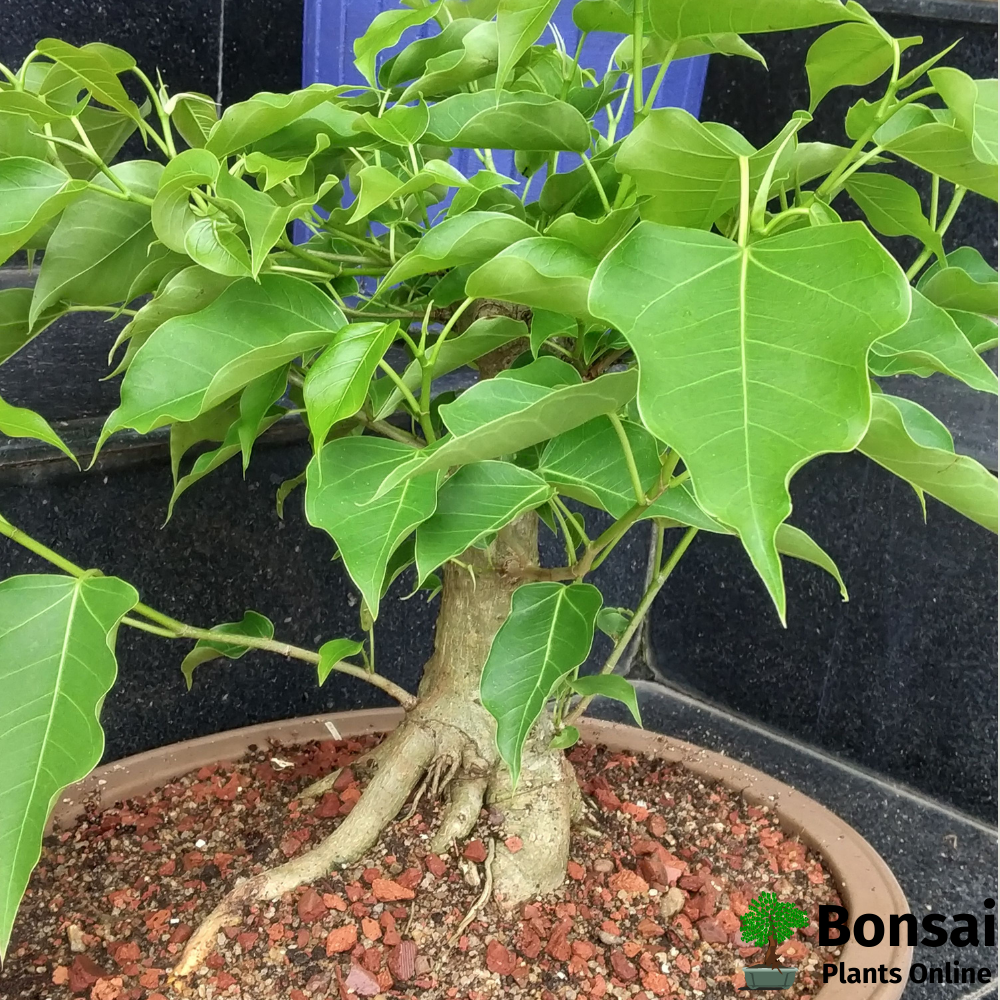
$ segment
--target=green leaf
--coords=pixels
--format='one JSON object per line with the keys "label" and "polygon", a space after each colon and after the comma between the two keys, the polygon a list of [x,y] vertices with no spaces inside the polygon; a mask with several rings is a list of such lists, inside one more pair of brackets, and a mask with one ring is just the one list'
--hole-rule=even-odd
{"label": "green leaf", "polygon": [[867,20],[869,16],[863,12],[852,11],[850,6],[846,7],[838,0],[695,0],[649,0],[648,9],[654,30],[660,36],[671,39],[724,32],[753,33],[790,30],[852,20]]}
{"label": "green leaf", "polygon": [[[127,115],[91,104],[83,108],[78,117],[95,151],[104,163],[109,164],[137,127],[136,121]],[[75,151],[61,145],[58,149],[59,160],[71,176],[78,179],[93,179],[98,172],[98,168]],[[77,141],[79,136],[70,119],[54,123],[51,127],[54,136]]]}
{"label": "green leaf", "polygon": [[243,277],[251,275],[251,260],[247,247],[237,234],[235,225],[226,217],[215,214],[195,219],[185,234],[184,245],[185,251],[192,260],[208,269],[229,277]]}
{"label": "green leaf", "polygon": [[996,534],[998,530],[998,482],[996,476],[974,460],[964,455],[956,455],[946,428],[918,404],[886,394],[874,394],[872,398],[872,417],[867,433],[858,446],[858,450],[893,473]]}
{"label": "green leaf", "polygon": [[122,331],[111,352],[112,357],[121,344],[128,343],[125,355],[108,378],[126,370],[140,347],[147,341],[152,333],[167,320],[177,316],[198,312],[216,299],[233,282],[231,277],[218,274],[195,264],[185,268],[175,275],[139,310]]}
{"label": "green leaf", "polygon": [[[95,191],[85,191],[64,209],[49,241],[36,284],[30,315],[32,327],[46,310],[62,300],[92,306],[124,302],[136,277],[147,264],[149,245],[154,238],[149,206],[121,201]],[[118,164],[109,168],[129,189],[150,198],[155,194],[162,166],[156,162],[139,160]],[[93,183],[104,188],[114,188],[108,177],[100,176]]]}
{"label": "green leaf", "polygon": [[373,619],[377,618],[382,586],[390,556],[415,528],[433,514],[435,509],[438,477],[434,475],[414,478],[393,488],[378,498],[364,503],[365,498],[372,497],[381,482],[413,452],[410,447],[395,441],[370,437],[348,437],[332,440],[313,458],[308,467],[305,509],[310,524],[326,531],[334,539],[349,574],[361,593]]}
{"label": "green leaf", "polygon": [[810,95],[809,111],[813,112],[820,102],[832,89],[842,86],[864,86],[876,80],[892,67],[894,55],[891,40],[884,31],[872,23],[856,22],[838,25],[823,34],[810,46],[806,58],[806,71],[809,79]]}
{"label": "green leaf", "polygon": [[[572,170],[547,177],[538,200],[539,209],[552,219],[566,212],[574,212],[582,217],[593,218],[604,217],[605,211],[596,191],[590,171],[582,164]],[[601,183],[608,198],[612,200],[617,192],[620,179],[616,166],[616,158],[623,142],[618,142],[590,158],[590,164]]]}
{"label": "green leaf", "polygon": [[599,613],[596,620],[597,628],[616,641],[624,634],[633,615],[630,609],[605,607]]}
{"label": "green leaf", "polygon": [[547,355],[521,364],[516,364],[512,367],[498,373],[495,377],[499,379],[511,378],[521,382],[554,389],[564,386],[581,384],[583,379],[578,370],[572,365],[556,357]]}
{"label": "green leaf", "polygon": [[171,99],[169,111],[172,124],[191,148],[204,148],[212,129],[218,120],[217,106],[214,100],[206,94],[192,93],[182,93]]}
{"label": "green leaf", "polygon": [[447,213],[448,217],[462,214],[474,208],[485,192],[509,185],[513,185],[517,182],[509,177],[490,170],[481,170],[469,177],[466,186],[455,194]]}
{"label": "green leaf", "polygon": [[634,686],[623,677],[613,674],[600,674],[579,677],[571,682],[570,687],[576,693],[586,697],[598,695],[617,701],[627,706],[637,725],[643,727]]}
{"label": "green leaf", "polygon": [[665,227],[641,222],[601,263],[592,286],[590,309],[619,328],[635,352],[640,365],[639,409],[646,427],[680,453],[691,476],[696,497],[706,512],[738,532],[783,619],[786,599],[774,533],[792,510],[787,484],[796,470],[818,454],[852,450],[863,437],[871,408],[866,358],[872,343],[903,325],[910,310],[909,286],[899,268],[862,223],[840,223],[777,235],[742,248],[716,234]]}
{"label": "green leaf", "polygon": [[944,268],[937,261],[924,272],[917,284],[918,291],[941,308],[961,310],[995,316],[997,312],[998,286],[997,272],[988,265],[977,250],[964,246],[947,255]]}
{"label": "green leaf", "polygon": [[[637,503],[631,477],[620,441],[610,420],[603,415],[548,441],[539,461],[538,474],[557,487],[561,493],[592,506],[606,510],[617,519],[622,517]],[[660,465],[656,441],[643,426],[627,421],[623,422],[643,488],[648,491],[659,478]]]}
{"label": "green leaf", "polygon": [[577,727],[570,725],[562,728],[552,739],[549,745],[549,749],[567,749],[575,745],[580,741],[580,733]]}
{"label": "green leaf", "polygon": [[776,536],[776,546],[780,553],[815,565],[822,569],[835,579],[839,587],[843,601],[847,602],[849,598],[847,589],[838,567],[826,551],[819,546],[806,532],[784,522],[778,529]]}
{"label": "green leaf", "polygon": [[447,219],[435,226],[422,237],[414,248],[396,263],[383,280],[386,287],[413,277],[466,264],[479,263],[492,257],[508,246],[520,240],[537,235],[536,229],[507,213],[469,212],[459,216]]}
{"label": "green leaf", "polygon": [[365,217],[382,205],[393,199],[400,199],[438,185],[449,187],[466,187],[468,182],[456,168],[441,160],[430,160],[414,177],[401,178],[387,169],[376,165],[365,167],[359,172],[360,190],[349,223],[353,223]]}
{"label": "green leaf", "polygon": [[284,413],[275,413],[272,409],[275,403],[285,395],[288,384],[288,365],[264,374],[250,382],[243,391],[240,397],[240,416],[235,428],[242,456],[242,464],[244,476],[248,468],[253,444],[262,433],[275,422],[274,417],[279,419]]}
{"label": "green leaf", "polygon": [[401,72],[404,62],[412,66],[413,59],[404,60],[403,56],[412,55],[427,56],[417,79],[404,89],[398,100],[406,102],[416,97],[441,97],[474,88],[469,85],[496,72],[499,49],[499,43],[496,23],[461,19],[451,23],[441,34],[432,39],[422,39],[401,55],[399,66],[391,65],[392,76],[402,78],[409,75],[409,71]]}
{"label": "green leaf", "polygon": [[483,90],[475,93],[459,93],[431,106],[427,140],[456,148],[487,147],[497,149],[556,151],[560,150],[583,151],[590,146],[590,131],[586,119],[572,105],[549,96],[528,91],[514,92]]}
{"label": "green leaf", "polygon": [[306,281],[282,275],[263,275],[258,283],[246,278],[232,283],[212,302],[199,312],[177,316],[161,324],[134,357],[121,386],[121,404],[107,418],[97,449],[115,431],[129,426],[142,434],[176,420],[189,421],[234,394],[258,376],[282,366],[304,352],[326,345],[346,322],[341,312],[325,294]]}
{"label": "green leaf", "polygon": [[[507,316],[496,316],[477,319],[458,337],[446,341],[441,348],[431,376],[435,379],[473,362],[492,351],[528,334],[527,328],[523,322]],[[401,392],[388,380],[388,394],[383,401],[375,404],[375,419],[383,419],[395,411],[402,397]],[[421,385],[421,369],[418,361],[412,361],[403,373],[402,380],[411,391],[415,392]]]}
{"label": "green leaf", "polygon": [[317,665],[318,679],[318,685],[322,686],[336,664],[347,657],[356,655],[362,651],[363,643],[357,641],[341,638],[326,642],[319,649],[320,660]]}
{"label": "green leaf", "polygon": [[198,148],[184,151],[168,163],[160,176],[159,184],[151,210],[152,227],[158,239],[175,252],[185,253],[185,243],[187,232],[202,216],[194,212],[190,203],[190,191],[204,185],[214,185],[219,175],[221,164],[217,157],[207,150]]}
{"label": "green leaf", "polygon": [[127,116],[141,126],[143,122],[139,108],[128,96],[117,74],[135,65],[134,60],[114,66],[108,60],[109,50],[98,43],[91,43],[80,48],[54,38],[39,40],[35,47],[37,51],[65,67],[81,80],[83,84],[97,101]]}
{"label": "green leaf", "polygon": [[239,399],[234,397],[203,413],[191,421],[175,421],[170,427],[170,452],[172,476],[175,488],[178,484],[180,464],[183,458],[192,447],[202,442],[222,442],[239,416]]}
{"label": "green leaf", "polygon": [[566,313],[582,319],[592,319],[586,306],[590,283],[599,261],[568,242],[548,236],[533,236],[507,247],[472,273],[465,284],[468,297],[495,299]]}
{"label": "green leaf", "polygon": [[33,330],[29,325],[29,312],[33,292],[31,288],[15,287],[0,290],[0,365],[15,354],[61,314],[61,310],[51,310],[37,322]]}
{"label": "green leaf", "polygon": [[[669,225],[707,229],[727,211],[738,203],[740,196],[740,155],[749,156],[751,199],[762,180],[769,164],[789,135],[799,128],[808,116],[800,111],[778,136],[757,152],[737,131],[712,123],[704,124],[680,108],[661,108],[653,111],[624,141],[617,158],[617,170],[633,176],[639,195],[648,197],[639,207],[643,218]],[[793,139],[781,155],[773,180],[778,183],[788,174],[794,153]]]}
{"label": "green leaf", "polygon": [[0,959],[6,952],[17,907],[41,853],[43,831],[56,798],[66,786],[85,777],[103,756],[104,739],[98,718],[103,699],[114,683],[117,669],[113,650],[119,621],[139,601],[136,590],[117,578],[91,576],[81,579],[52,575],[15,576],[0,583],[0,682],[5,690],[0,733],[0,844]]}
{"label": "green leaf", "polygon": [[219,199],[238,216],[242,223],[250,244],[251,268],[252,277],[256,278],[279,237],[283,235],[291,211],[287,204],[279,204],[268,194],[258,191],[245,182],[234,177],[227,170],[221,170],[216,186]]}
{"label": "green leaf", "polygon": [[430,118],[427,106],[421,99],[416,106],[410,107],[398,103],[378,116],[367,113],[361,116],[354,124],[355,131],[371,133],[389,144],[404,147],[417,144],[427,130]]}
{"label": "green leaf", "polygon": [[[573,7],[572,15],[574,23],[582,32],[604,32],[620,34],[629,34],[633,29],[633,0],[579,0]],[[648,10],[646,10],[646,20],[648,23]]]}
{"label": "green leaf", "polygon": [[61,170],[46,162],[19,156],[0,159],[0,265],[28,241],[31,236],[75,199],[86,186],[85,182],[71,179]]}
{"label": "green leaf", "polygon": [[[224,657],[230,659],[239,659],[248,651],[249,647],[223,641],[206,640],[202,639],[197,642],[193,650],[187,654],[181,664],[181,668],[188,690],[192,688],[194,669],[207,662]],[[264,615],[247,610],[241,622],[221,624],[213,627],[210,631],[222,635],[233,635],[269,639],[273,638],[274,631],[273,624]]]}
{"label": "green leaf", "polygon": [[566,386],[553,390],[519,380],[515,377],[488,379],[469,388],[454,402],[441,407],[441,418],[452,434],[398,466],[382,482],[374,496],[381,496],[401,482],[422,473],[509,455],[575,427],[600,414],[615,412],[627,403],[635,393],[637,372],[630,371],[606,374],[586,383]]}
{"label": "green leaf", "polygon": [[[680,59],[709,54],[746,57],[759,62],[766,67],[766,59],[739,35],[734,33],[721,33],[711,35],[687,37],[676,42],[656,36],[645,36],[642,50],[644,66],[658,65],[664,61],[673,49],[672,59]],[[614,60],[620,68],[631,71],[633,62],[633,38],[625,37],[614,52]]]}
{"label": "green leaf", "polygon": [[36,439],[57,448],[70,458],[75,464],[79,465],[75,456],[43,417],[30,409],[14,406],[0,398],[0,433],[11,437]]}
{"label": "green leaf", "polygon": [[514,66],[543,33],[560,0],[500,0],[496,21],[499,45],[498,67],[496,71],[497,86],[501,88],[506,84]]}
{"label": "green leaf", "polygon": [[981,357],[946,310],[934,304],[917,290],[912,291],[912,309],[909,320],[898,330],[873,344],[869,362],[870,371],[877,376],[888,376],[911,372],[926,376],[938,371],[961,380],[976,390],[998,394],[997,376]]}
{"label": "green leaf", "polygon": [[271,135],[320,105],[331,102],[348,88],[315,83],[306,88],[286,94],[259,92],[248,100],[231,105],[212,129],[204,148],[220,158],[253,144]]}
{"label": "green leaf", "polygon": [[440,487],[435,513],[417,528],[415,551],[418,581],[422,581],[436,568],[488,535],[498,531],[522,512],[546,502],[554,492],[543,479],[529,471],[506,462],[486,461],[462,467]]}
{"label": "green leaf", "polygon": [[562,240],[574,245],[582,252],[598,259],[602,258],[609,249],[622,238],[638,219],[638,209],[633,206],[617,209],[600,219],[594,220],[582,218],[572,213],[567,213],[559,216],[546,228],[546,236]]}
{"label": "green leaf", "polygon": [[303,387],[303,395],[315,449],[319,449],[325,441],[330,428],[340,421],[352,416],[360,410],[367,396],[371,380],[386,351],[398,334],[399,324],[393,323],[358,323],[346,325],[309,369]]}
{"label": "green leaf", "polygon": [[[988,164],[976,159],[970,139],[961,128],[936,122],[919,126],[887,140],[876,134],[875,141],[892,152],[928,171],[937,174],[952,183],[966,187],[996,202],[998,195],[998,169],[996,163]],[[892,124],[897,115],[887,124]]]}
{"label": "green leaf", "polygon": [[376,59],[379,52],[396,44],[408,28],[421,25],[440,12],[433,4],[414,10],[389,10],[378,13],[372,21],[363,35],[356,39],[353,44],[355,58],[354,63],[363,76],[373,87],[377,84],[375,68]]}
{"label": "green leaf", "polygon": [[975,157],[983,163],[996,165],[998,161],[998,91],[996,79],[975,80],[957,68],[943,67],[930,70],[928,75],[932,84],[948,106],[955,114],[956,122],[963,130],[971,143]]}
{"label": "green leaf", "polygon": [[315,135],[313,150],[303,155],[281,158],[271,156],[256,150],[248,154],[245,161],[247,171],[256,175],[260,189],[266,192],[293,178],[301,176],[308,168],[314,157],[331,146],[329,136],[321,132]]}
{"label": "green leaf", "polygon": [[856,172],[846,184],[847,192],[863,211],[873,229],[885,236],[914,236],[932,249],[941,258],[945,257],[941,238],[924,215],[919,194],[914,188],[901,179],[891,175],[874,172]]}
{"label": "green leaf", "polygon": [[482,704],[497,721],[497,747],[511,774],[513,787],[518,783],[523,745],[551,694],[559,683],[586,659],[593,641],[594,621],[603,601],[600,592],[590,584],[563,584],[542,582],[523,585],[513,592],[510,614],[495,636],[481,677],[480,692]]}
{"label": "green leaf", "polygon": [[564,337],[575,338],[578,334],[578,324],[574,317],[564,314],[541,309],[533,309],[531,319],[530,346],[533,356],[537,357],[540,349],[548,339],[556,337]]}
{"label": "green leaf", "polygon": [[986,317],[967,311],[953,309],[948,312],[953,321],[957,324],[976,352],[980,354],[997,346],[997,322]]}

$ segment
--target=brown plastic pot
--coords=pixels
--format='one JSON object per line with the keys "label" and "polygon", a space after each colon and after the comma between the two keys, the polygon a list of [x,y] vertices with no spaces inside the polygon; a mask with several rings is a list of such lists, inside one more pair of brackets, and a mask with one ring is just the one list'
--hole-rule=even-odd
{"label": "brown plastic pot", "polygon": [[[888,925],[887,915],[908,912],[908,905],[899,884],[877,853],[855,830],[829,810],[782,782],[729,758],[682,741],[621,724],[585,719],[579,725],[582,739],[620,751],[651,754],[663,760],[678,763],[702,778],[718,781],[741,794],[749,804],[767,805],[775,812],[786,835],[795,837],[820,854],[836,882],[839,893],[850,914],[878,913]],[[374,709],[349,712],[267,723],[196,739],[140,754],[97,769],[87,778],[66,790],[54,809],[49,829],[64,829],[76,823],[86,806],[109,807],[127,798],[142,795],[184,773],[223,760],[237,761],[252,745],[260,746],[272,740],[288,743],[389,732],[403,719],[402,709]],[[901,984],[842,984],[833,980],[818,991],[814,1000],[899,1000],[905,987],[912,958],[912,947],[883,942],[876,947],[862,947],[852,939],[843,949],[840,960],[846,967],[869,968],[881,965],[901,970]]]}

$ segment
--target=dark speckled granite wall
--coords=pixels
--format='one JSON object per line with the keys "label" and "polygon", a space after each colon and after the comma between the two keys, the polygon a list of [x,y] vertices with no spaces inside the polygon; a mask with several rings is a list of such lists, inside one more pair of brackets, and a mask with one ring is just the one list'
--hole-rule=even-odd
{"label": "dark speckled granite wall", "polygon": [[[661,678],[993,820],[996,813],[996,540],[930,500],[927,526],[909,489],[858,456],[829,456],[808,467],[794,480],[795,520],[829,549],[847,577],[852,602],[842,605],[830,580],[809,566],[789,566],[789,628],[782,630],[739,548],[724,538],[699,539],[656,606],[650,634],[650,662]],[[306,462],[305,446],[289,442],[259,449],[244,485],[236,469],[223,469],[184,498],[170,526],[159,531],[170,481],[162,455],[128,467],[128,448],[96,473],[54,479],[13,451],[0,452],[0,511],[78,560],[133,579],[146,598],[169,612],[204,623],[232,618],[251,606],[271,616],[282,635],[309,645],[356,627],[351,594],[323,536],[307,528],[294,499],[282,525],[273,513],[273,489]],[[234,102],[260,89],[286,90],[299,85],[302,0],[111,0],[98,4],[52,0],[7,0],[0,8],[0,61],[17,64],[36,38],[54,34],[78,42],[99,39],[129,48],[146,68],[159,68],[173,89],[198,89]],[[180,654],[156,639],[127,631],[122,637],[121,678],[104,711],[109,758],[214,730],[317,710],[382,704],[380,694],[349,678],[317,689],[309,671],[263,655],[202,669],[188,695],[177,670]],[[58,419],[103,414],[115,400],[114,385],[98,383],[115,326],[78,318],[59,322],[40,346],[0,370],[0,395]],[[702,117],[729,122],[757,143],[769,139],[794,109],[808,104],[802,59],[811,34],[755,38],[771,70],[740,60],[712,59]],[[965,36],[951,60],[979,77],[996,73],[996,5],[980,0],[874,0],[870,5],[896,35],[919,34],[937,48]],[[960,449],[996,467],[996,407],[992,401],[971,398],[949,381],[936,379],[896,384],[894,390],[925,402],[952,425]],[[431,643],[433,610],[416,600],[386,603],[379,647],[380,667],[412,688]],[[633,603],[645,573],[645,535],[602,568],[608,600]],[[970,197],[952,231],[996,263],[996,209]],[[844,111],[863,91],[843,90],[825,99],[810,137],[837,140]],[[40,568],[28,555],[0,546],[0,576]],[[906,261],[915,251],[904,239],[888,245]],[[24,281],[24,274],[2,273],[0,284]]]}

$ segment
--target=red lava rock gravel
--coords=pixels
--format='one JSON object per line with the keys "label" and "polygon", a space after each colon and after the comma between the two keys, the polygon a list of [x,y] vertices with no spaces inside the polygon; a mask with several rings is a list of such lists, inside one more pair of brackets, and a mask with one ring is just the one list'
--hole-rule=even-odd
{"label": "red lava rock gravel", "polygon": [[[186,981],[173,982],[169,971],[198,923],[235,881],[312,848],[352,809],[362,793],[350,764],[378,741],[376,737],[256,749],[239,762],[203,767],[140,797],[101,811],[93,808],[76,827],[49,837],[17,921],[0,985],[0,1000],[171,1000],[231,997],[246,1000],[348,1000],[353,997],[405,1000],[628,1000],[749,998],[740,969],[761,954],[740,942],[740,917],[759,890],[768,889],[810,913],[810,925],[778,949],[783,959],[801,970],[788,998],[814,997],[821,967],[838,953],[815,946],[818,905],[840,902],[820,859],[777,827],[768,809],[746,805],[737,793],[698,778],[678,766],[581,743],[568,754],[593,811],[589,830],[574,834],[566,880],[558,892],[525,904],[507,919],[489,904],[454,942],[454,933],[478,897],[489,842],[513,852],[525,847],[516,836],[502,841],[502,810],[484,810],[470,838],[445,855],[428,854],[426,844],[436,823],[437,805],[423,800],[413,817],[395,822],[367,857],[274,902],[248,906],[241,924],[224,929],[205,966]],[[336,768],[344,768],[332,790],[311,803],[297,797],[310,782]]]}

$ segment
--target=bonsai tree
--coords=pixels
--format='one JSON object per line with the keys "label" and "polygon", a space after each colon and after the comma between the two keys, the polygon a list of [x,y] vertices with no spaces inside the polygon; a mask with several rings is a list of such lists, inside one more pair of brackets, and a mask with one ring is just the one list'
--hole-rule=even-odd
{"label": "bonsai tree", "polygon": [[[176,972],[194,971],[248,900],[270,898],[363,855],[419,786],[444,799],[432,851],[468,834],[486,801],[503,813],[504,835],[523,839],[516,855],[499,842],[491,867],[495,901],[505,907],[560,886],[581,798],[563,751],[596,693],[637,704],[616,667],[668,577],[701,532],[735,535],[785,621],[784,558],[808,560],[843,582],[829,554],[791,522],[790,477],[818,454],[856,450],[932,497],[997,532],[997,479],[954,447],[949,430],[925,408],[891,393],[891,375],[941,373],[993,394],[998,381],[980,354],[996,342],[996,274],[974,249],[945,247],[947,230],[965,197],[997,198],[996,86],[913,52],[918,38],[895,39],[856,3],[834,0],[578,0],[571,13],[582,33],[612,33],[621,41],[609,66],[589,69],[548,25],[558,0],[437,0],[379,13],[353,48],[365,85],[315,85],[287,94],[261,93],[222,112],[203,94],[170,92],[117,47],[42,39],[20,67],[0,68],[0,260],[40,262],[34,287],[0,290],[0,359],[7,359],[63,315],[86,310],[128,320],[110,351],[121,389],[90,462],[113,433],[169,430],[174,485],[167,509],[224,462],[249,462],[256,441],[278,420],[305,422],[314,456],[277,494],[278,510],[299,487],[308,521],[327,536],[361,597],[358,636],[332,637],[316,651],[287,644],[256,611],[232,623],[178,622],[107,567],[78,566],[1,518],[0,531],[55,567],[0,583],[0,949],[7,943],[54,798],[101,759],[100,706],[116,675],[115,637],[122,626],[176,641],[188,684],[212,661],[266,649],[311,665],[321,685],[340,673],[367,680],[404,706],[407,718],[364,762],[368,783],[359,804],[316,849],[237,885],[190,939]],[[740,34],[827,25],[806,59],[813,110],[831,89],[885,80],[884,96],[851,107],[842,146],[807,140],[811,111],[801,110],[759,150],[733,128],[655,104],[672,61],[697,54],[762,59]],[[439,602],[434,651],[415,694],[376,672],[371,641],[390,585],[401,577]],[[653,531],[656,557],[648,587],[635,609],[608,608],[589,578],[630,530]],[[0,401],[0,431],[68,449],[42,415]],[[922,248],[904,272],[874,234],[914,236]],[[579,675],[598,628],[613,636],[613,650],[596,676]],[[538,530],[554,531],[566,551],[562,566],[539,565]],[[440,390],[439,376],[471,364],[479,381],[458,395]],[[900,159],[929,172],[929,202],[893,172]],[[147,146],[141,159],[118,156],[130,134]],[[452,151],[473,150],[475,170],[459,171]]]}
{"label": "bonsai tree", "polygon": [[744,941],[766,949],[765,955],[757,967],[774,969],[782,964],[776,953],[777,946],[793,936],[795,928],[808,926],[808,915],[790,903],[780,901],[775,893],[762,892],[751,902],[747,911],[741,918],[741,936]]}

